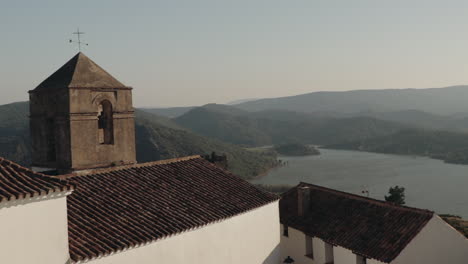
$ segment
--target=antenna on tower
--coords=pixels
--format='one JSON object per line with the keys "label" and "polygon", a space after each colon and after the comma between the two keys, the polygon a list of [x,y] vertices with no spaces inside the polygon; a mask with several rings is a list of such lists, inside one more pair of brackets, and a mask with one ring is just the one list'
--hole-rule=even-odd
{"label": "antenna on tower", "polygon": [[81,51],[81,45],[84,44],[82,45],[88,46],[88,43],[85,43],[81,41],[80,35],[85,34],[84,32],[80,32],[79,27],[76,32],[73,32],[73,34],[77,35],[77,41],[71,40],[73,39],[69,39],[69,43],[74,43],[78,44],[78,47],[80,53]]}

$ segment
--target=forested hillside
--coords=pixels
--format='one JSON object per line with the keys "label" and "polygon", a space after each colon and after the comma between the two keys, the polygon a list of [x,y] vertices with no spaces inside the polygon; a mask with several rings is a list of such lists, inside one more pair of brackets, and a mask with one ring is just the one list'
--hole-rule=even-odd
{"label": "forested hillside", "polygon": [[[356,150],[385,153],[426,156],[443,160],[447,162],[468,164],[468,134],[455,131],[465,131],[468,126],[465,115],[459,114],[452,119],[413,110],[384,113],[377,113],[367,112],[357,117],[332,117],[317,113],[311,114],[280,110],[267,110],[256,112],[249,112],[229,106],[221,105],[209,105],[193,109],[181,116],[173,120],[182,126],[199,134],[229,142],[246,146],[280,145],[293,143],[322,145],[330,148]],[[400,122],[384,121],[373,116],[380,117]],[[450,127],[454,131],[447,131]]]}
{"label": "forested hillside", "polygon": [[187,131],[174,129],[160,124],[152,120],[152,115],[141,111],[137,111],[136,128],[137,160],[141,162],[191,155],[198,154],[208,154],[212,152],[225,153],[228,159],[228,169],[238,175],[248,178],[255,176],[264,172],[270,168],[276,165],[276,156],[269,153],[260,153],[249,151],[241,147],[219,141],[198,135]]}
{"label": "forested hillside", "polygon": [[235,108],[223,105],[208,105],[193,109],[174,120],[178,124],[199,134],[235,144],[254,147],[254,146],[273,145],[288,143],[295,143],[325,145],[346,141],[352,141],[392,134],[405,127],[397,123],[384,121],[369,117],[333,118],[288,111],[265,111],[249,113]]}

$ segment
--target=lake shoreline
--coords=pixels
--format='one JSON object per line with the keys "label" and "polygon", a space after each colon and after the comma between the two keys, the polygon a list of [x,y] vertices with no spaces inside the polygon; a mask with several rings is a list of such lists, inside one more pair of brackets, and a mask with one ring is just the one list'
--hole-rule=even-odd
{"label": "lake shoreline", "polygon": [[468,166],[468,162],[465,163],[461,162],[450,162],[450,160],[446,160],[441,157],[440,158],[437,156],[433,155],[409,154],[385,152],[369,151],[365,150],[353,149],[341,148],[337,148],[325,147],[323,146],[318,149],[325,149],[341,151],[346,151],[359,152],[377,154],[406,157],[417,158],[423,158],[440,161],[446,164],[454,165],[467,166]]}
{"label": "lake shoreline", "polygon": [[294,186],[301,182],[306,182],[359,195],[364,188],[368,189],[372,198],[383,200],[390,187],[397,185],[406,187],[407,204],[412,207],[427,209],[443,214],[453,214],[468,218],[468,197],[465,193],[464,186],[468,186],[468,165],[449,164],[437,159],[423,156],[386,154],[361,151],[341,150],[322,148],[322,155],[298,157],[282,156],[277,157],[289,163],[288,166],[274,167],[250,180],[251,183],[275,186],[285,185]]}

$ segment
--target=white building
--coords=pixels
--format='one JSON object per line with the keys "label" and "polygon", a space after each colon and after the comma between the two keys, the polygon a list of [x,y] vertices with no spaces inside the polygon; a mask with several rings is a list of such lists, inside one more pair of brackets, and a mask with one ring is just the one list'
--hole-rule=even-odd
{"label": "white building", "polygon": [[75,187],[70,183],[35,173],[10,161],[0,158],[0,263],[18,264],[23,263],[57,263],[64,264],[69,260],[68,247],[67,208],[66,198]]}
{"label": "white building", "polygon": [[230,263],[273,264],[278,263],[280,238],[279,229],[278,197],[258,189],[240,178],[229,173],[198,156],[96,170],[86,175],[71,176],[66,178],[77,188],[68,198],[68,220],[70,256],[73,262],[108,263],[116,264],[121,263]]}
{"label": "white building", "polygon": [[295,264],[379,264],[383,263],[402,264],[464,264],[468,263],[468,240],[460,233],[431,211],[394,205],[389,203],[350,194],[306,183],[302,183],[284,194],[280,202],[281,242],[282,259],[294,260]]}
{"label": "white building", "polygon": [[2,238],[0,248],[0,263],[17,264],[37,263],[42,264],[87,263],[214,263],[226,263],[275,264],[279,263],[280,249],[278,198],[255,187],[198,156],[97,170],[85,175],[74,175],[62,176],[66,181],[37,173],[4,159],[0,159],[0,234]]}

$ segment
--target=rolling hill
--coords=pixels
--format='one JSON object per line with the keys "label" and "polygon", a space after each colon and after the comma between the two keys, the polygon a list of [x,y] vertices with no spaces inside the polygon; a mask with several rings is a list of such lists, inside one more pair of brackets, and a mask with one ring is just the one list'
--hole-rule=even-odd
{"label": "rolling hill", "polygon": [[169,107],[167,108],[141,108],[143,111],[157,115],[166,117],[170,118],[174,118],[184,114],[185,113],[196,107]]}
{"label": "rolling hill", "polygon": [[[362,90],[339,92],[316,92],[294,96],[266,99],[251,100],[233,105],[236,111],[250,112],[249,117],[262,118],[289,121],[293,118],[297,120],[308,120],[311,114],[316,117],[337,118],[367,117],[399,123],[407,126],[418,127],[426,129],[443,130],[459,132],[468,132],[468,105],[465,100],[468,96],[468,86],[454,86],[443,88],[415,89]],[[173,107],[175,108],[143,109],[149,112],[177,119],[182,117],[198,107]],[[244,140],[234,141],[243,144],[251,144]],[[182,123],[189,122],[189,118],[185,118]],[[208,131],[199,131],[203,134]],[[190,127],[195,126],[190,123]],[[211,109],[217,111],[220,109]]]}
{"label": "rolling hill", "polygon": [[396,89],[374,90],[359,90],[339,92],[317,92],[293,96],[256,100],[234,105],[240,109],[253,112],[272,109],[311,113],[323,113],[354,114],[362,112],[390,112],[410,110],[416,110],[438,115],[450,115],[461,112],[464,113],[468,112],[468,104],[466,103],[468,96],[468,86],[451,86],[453,87],[422,89]]}
{"label": "rolling hill", "polygon": [[405,127],[399,124],[368,117],[332,118],[288,111],[273,110],[250,113],[230,106],[222,105],[207,105],[202,107],[195,108],[173,120],[178,124],[198,134],[232,143],[250,147],[298,142],[297,143],[322,145],[358,140],[391,134]]}

